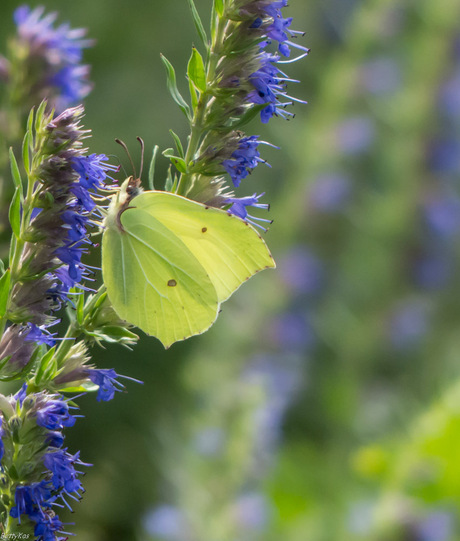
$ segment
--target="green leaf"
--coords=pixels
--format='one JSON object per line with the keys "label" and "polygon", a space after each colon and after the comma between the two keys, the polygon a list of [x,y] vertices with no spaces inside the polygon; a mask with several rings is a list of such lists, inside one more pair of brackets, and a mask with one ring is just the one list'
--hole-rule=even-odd
{"label": "green leaf", "polygon": [[188,80],[192,107],[193,111],[195,111],[198,104],[198,92],[190,78]]}
{"label": "green leaf", "polygon": [[16,187],[16,189],[20,189],[22,196],[22,180],[17,162],[13,151],[10,147],[9,152],[10,164],[13,181]]}
{"label": "green leaf", "polygon": [[174,180],[172,176],[171,167],[171,165],[168,169],[167,176],[165,184],[165,191],[172,192],[174,187]]}
{"label": "green leaf", "polygon": [[224,0],[214,0],[214,8],[217,14],[218,14],[221,18],[224,12]]}
{"label": "green leaf", "polygon": [[168,89],[172,97],[189,120],[191,120],[190,110],[189,106],[182,96],[177,88],[175,71],[172,65],[166,58],[164,55],[160,55],[167,72],[167,83]]}
{"label": "green leaf", "polygon": [[191,56],[188,64],[187,73],[189,78],[200,92],[205,92],[207,87],[206,82],[206,76],[203,59],[201,55],[195,47],[193,47]]}
{"label": "green leaf", "polygon": [[267,104],[266,103],[262,104],[258,104],[253,106],[246,111],[241,117],[231,121],[229,126],[232,130],[240,128],[248,123],[256,117],[261,110],[265,108]]}
{"label": "green leaf", "polygon": [[42,101],[40,105],[37,110],[35,117],[35,132],[38,133],[41,129],[47,103],[46,101]]}
{"label": "green leaf", "polygon": [[107,342],[120,343],[135,344],[139,338],[139,336],[123,327],[106,325],[102,327],[95,332],[96,337]]}
{"label": "green leaf", "polygon": [[106,300],[107,298],[107,292],[105,291],[101,293],[94,304],[94,309],[101,307]]}
{"label": "green leaf", "polygon": [[84,315],[84,311],[85,297],[82,290],[80,290],[80,294],[76,296],[75,306],[75,310],[76,320],[79,325],[83,325]]}
{"label": "green leaf", "polygon": [[52,379],[46,377],[51,371],[55,372],[57,368],[55,362],[53,362],[53,358],[56,350],[56,346],[54,346],[46,352],[40,360],[38,369],[35,377],[35,381],[38,386],[44,379]]}
{"label": "green leaf", "polygon": [[26,171],[29,176],[30,173],[30,150],[31,144],[30,146],[31,138],[31,134],[28,130],[25,135],[23,140],[22,151],[23,164]]}
{"label": "green leaf", "polygon": [[19,239],[20,235],[21,225],[21,195],[22,189],[18,186],[15,190],[14,194],[9,210],[9,220],[15,237]]}
{"label": "green leaf", "polygon": [[154,190],[154,183],[155,167],[157,155],[158,155],[159,147],[158,145],[155,145],[153,149],[152,156],[152,160],[151,158],[148,174],[148,181],[150,190]]}
{"label": "green leaf", "polygon": [[179,137],[174,131],[170,129],[170,133],[174,140],[176,145],[176,148],[180,157],[183,158],[185,157],[184,150],[181,142]]}
{"label": "green leaf", "polygon": [[173,152],[175,152],[170,148],[163,151],[163,155],[168,158],[170,159],[171,163],[175,166],[178,171],[182,173],[186,173],[187,169],[185,161],[181,157],[175,156]]}
{"label": "green leaf", "polygon": [[9,261],[13,261],[17,247],[17,240],[15,236],[13,235],[12,235],[10,243],[9,252]]}
{"label": "green leaf", "polygon": [[8,302],[10,287],[11,277],[9,268],[2,276],[0,279],[0,317],[2,317],[6,314]]}
{"label": "green leaf", "polygon": [[33,106],[31,110],[30,110],[27,122],[27,131],[32,134],[33,134],[34,121],[34,117],[35,109]]}
{"label": "green leaf", "polygon": [[209,41],[205,30],[200,17],[193,0],[188,0],[197,32],[201,40],[206,47],[208,47],[208,43]]}

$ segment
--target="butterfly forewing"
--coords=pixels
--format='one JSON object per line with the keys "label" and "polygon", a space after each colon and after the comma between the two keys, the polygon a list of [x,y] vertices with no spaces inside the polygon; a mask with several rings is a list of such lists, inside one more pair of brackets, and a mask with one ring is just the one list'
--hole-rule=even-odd
{"label": "butterfly forewing", "polygon": [[210,207],[167,192],[156,191],[143,193],[134,200],[137,209],[142,209],[161,223],[185,244],[206,271],[215,287],[219,302],[223,302],[245,281],[260,270],[275,267],[274,261],[264,241],[252,227],[242,220],[222,210]]}

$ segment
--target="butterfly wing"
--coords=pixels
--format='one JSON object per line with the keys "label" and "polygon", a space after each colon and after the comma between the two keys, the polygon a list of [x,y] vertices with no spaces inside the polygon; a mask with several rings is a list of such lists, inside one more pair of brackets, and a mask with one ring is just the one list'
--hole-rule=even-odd
{"label": "butterfly wing", "polygon": [[142,193],[131,202],[139,210],[144,210],[179,238],[205,269],[215,288],[219,302],[226,300],[242,283],[261,270],[275,267],[275,263],[264,241],[254,228],[239,218],[225,211],[211,207],[207,207],[202,204],[168,192],[155,191]]}
{"label": "butterfly wing", "polygon": [[156,336],[166,348],[175,342],[203,332],[210,327],[217,317],[219,303],[216,291],[205,269],[174,231],[159,222],[148,208],[129,208],[120,214],[121,229],[113,224],[105,229],[102,245],[102,265],[104,280],[109,298],[115,310],[120,317],[135,325],[147,333]]}

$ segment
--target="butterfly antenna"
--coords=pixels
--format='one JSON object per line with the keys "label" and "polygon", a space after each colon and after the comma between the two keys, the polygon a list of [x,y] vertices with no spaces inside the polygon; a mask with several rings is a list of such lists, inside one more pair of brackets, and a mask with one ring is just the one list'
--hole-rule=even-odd
{"label": "butterfly antenna", "polygon": [[137,180],[138,176],[137,175],[135,166],[127,146],[124,142],[117,138],[115,140],[116,144],[117,143],[121,146],[122,146],[126,153],[128,157],[131,164],[134,175],[134,176]]}
{"label": "butterfly antenna", "polygon": [[141,158],[140,171],[139,178],[143,177],[142,176],[144,161],[144,152],[145,146],[144,142],[142,138],[138,136],[137,139],[139,141],[141,148]]}

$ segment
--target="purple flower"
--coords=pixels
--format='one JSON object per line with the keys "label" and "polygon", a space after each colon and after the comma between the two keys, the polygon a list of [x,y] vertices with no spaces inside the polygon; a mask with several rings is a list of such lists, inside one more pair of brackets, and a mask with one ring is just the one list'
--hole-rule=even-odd
{"label": "purple flower", "polygon": [[108,401],[113,399],[116,391],[119,393],[124,386],[115,379],[120,376],[112,369],[88,369],[88,377],[94,384],[100,386],[97,395],[97,401]]}
{"label": "purple flower", "polygon": [[70,427],[75,424],[76,418],[70,414],[68,404],[62,400],[50,399],[52,400],[46,400],[38,404],[36,413],[37,423],[40,426],[52,430],[59,430],[65,427]]}
{"label": "purple flower", "polygon": [[35,514],[38,508],[50,506],[51,502],[53,501],[51,491],[47,481],[43,480],[42,481],[28,485],[17,485],[15,493],[15,504],[10,511],[10,515],[20,521],[20,516],[24,514],[31,516]]}
{"label": "purple flower", "polygon": [[259,144],[269,144],[264,142],[258,141],[259,136],[249,136],[241,139],[238,143],[238,148],[232,153],[230,158],[223,161],[222,164],[227,172],[230,176],[235,187],[239,186],[242,179],[246,178],[253,169],[261,162],[266,163],[260,156],[260,154],[257,148]]}
{"label": "purple flower", "polygon": [[99,155],[94,153],[87,156],[79,156],[74,159],[72,163],[73,168],[80,176],[79,183],[87,189],[96,189],[102,187],[103,184],[107,177],[107,170],[115,171],[119,168],[106,163],[108,159],[106,155],[102,154]]}
{"label": "purple flower", "polygon": [[269,204],[259,203],[259,199],[263,194],[257,195],[253,193],[253,196],[241,197],[242,198],[231,197],[227,197],[224,202],[230,205],[229,212],[253,225],[255,225],[264,229],[261,225],[254,221],[255,220],[270,223],[272,221],[260,218],[255,218],[248,214],[247,207],[261,208],[267,210],[269,209]]}
{"label": "purple flower", "polygon": [[37,513],[29,517],[37,523],[34,529],[34,535],[41,541],[64,541],[68,539],[68,537],[62,537],[56,538],[56,533],[63,533],[62,531],[63,525],[58,516],[51,512],[46,512],[42,513]]}
{"label": "purple flower", "polygon": [[[294,37],[299,34],[303,35],[303,32],[295,31],[290,29],[293,18],[283,18],[281,10],[287,6],[287,0],[270,2],[265,5],[261,4],[260,8],[262,14],[272,18],[272,21],[264,28],[267,36],[267,41],[263,45],[264,47],[273,40],[278,42],[278,49],[284,57],[290,57],[290,46],[304,51],[304,55],[308,53],[308,49],[299,45],[289,40],[289,37]],[[254,23],[254,29],[262,26],[263,21],[258,17]]]}
{"label": "purple flower", "polygon": [[[258,70],[252,73],[249,77],[249,81],[254,88],[247,96],[247,101],[260,105],[266,104],[266,107],[261,110],[261,121],[266,124],[272,116],[280,116],[285,119],[294,115],[284,109],[294,101],[302,103],[306,102],[293,97],[287,94],[286,89],[286,81],[299,82],[288,78],[276,65],[279,61],[280,57],[276,54],[272,54],[262,51],[259,55],[260,66]],[[289,100],[291,101],[280,101],[280,98]]]}
{"label": "purple flower", "polygon": [[65,450],[60,449],[45,454],[43,462],[45,466],[52,474],[51,481],[54,489],[59,490],[65,493],[78,493],[82,488],[81,481],[77,478],[80,472],[76,471],[74,465],[77,464],[88,465],[81,462],[79,458],[79,451],[75,455],[71,455]]}
{"label": "purple flower", "polygon": [[24,383],[14,396],[14,398],[19,404],[21,408],[24,401],[27,396],[27,385],[28,384]]}
{"label": "purple flower", "polygon": [[55,344],[54,335],[50,333],[47,330],[45,325],[39,326],[33,324],[29,324],[29,329],[30,329],[25,338],[26,341],[33,342],[38,345],[45,344],[51,346]]}

